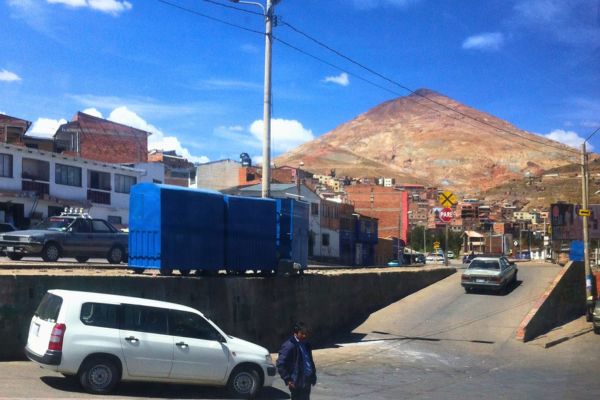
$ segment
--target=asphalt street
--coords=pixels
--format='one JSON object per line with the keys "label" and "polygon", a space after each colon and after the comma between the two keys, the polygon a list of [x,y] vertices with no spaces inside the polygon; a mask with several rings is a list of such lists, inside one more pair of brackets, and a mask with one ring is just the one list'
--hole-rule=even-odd
{"label": "asphalt street", "polygon": [[[525,344],[514,340],[514,334],[519,324],[561,267],[552,264],[531,262],[519,264],[519,283],[504,295],[482,293],[466,294],[460,285],[460,272],[397,302],[373,314],[352,332],[342,334],[330,346],[314,351],[320,380],[313,391],[312,399],[502,399],[587,399],[600,397],[600,336],[589,331],[550,348],[544,348],[537,340]],[[99,398],[82,392],[77,383],[64,379],[61,375],[41,369],[28,362],[0,363],[0,398]],[[175,385],[122,383],[112,398],[180,398],[221,399],[228,397],[223,389]],[[261,399],[284,399],[290,397],[279,379],[273,388],[264,389]]]}

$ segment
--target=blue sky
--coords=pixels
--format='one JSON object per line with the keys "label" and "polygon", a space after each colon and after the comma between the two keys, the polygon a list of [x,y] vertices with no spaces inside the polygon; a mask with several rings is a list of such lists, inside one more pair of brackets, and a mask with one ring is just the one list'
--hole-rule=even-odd
{"label": "blue sky", "polygon": [[[491,0],[481,1],[383,0],[282,0],[275,10],[280,22],[273,32],[277,38],[350,73],[346,73],[275,41],[273,51],[273,156],[323,134],[383,102],[409,93],[326,51],[284,24],[289,24],[410,89],[428,88],[511,122],[517,127],[576,146],[600,125],[600,2],[596,0]],[[191,13],[156,0],[0,0],[0,112],[34,122],[30,134],[41,136],[53,134],[58,125],[81,111],[151,131],[150,148],[173,149],[195,161],[235,158],[245,151],[259,162],[261,153],[264,51],[264,36],[200,16],[199,13],[259,32],[265,30],[262,16],[218,6],[214,2],[260,13],[259,7],[236,5],[226,0],[164,0],[195,12]],[[589,143],[600,149],[600,132]],[[389,89],[384,90],[360,80],[356,75]]]}

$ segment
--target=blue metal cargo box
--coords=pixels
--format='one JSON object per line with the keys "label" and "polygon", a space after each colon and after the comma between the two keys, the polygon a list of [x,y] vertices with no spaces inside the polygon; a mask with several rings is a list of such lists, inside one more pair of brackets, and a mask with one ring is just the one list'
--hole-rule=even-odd
{"label": "blue metal cargo box", "polygon": [[212,271],[221,269],[224,264],[224,245],[225,205],[222,194],[209,190],[191,189],[174,186],[144,183],[133,186],[130,195],[129,242],[129,263],[131,267],[170,269],[178,269],[182,271],[197,269]]}
{"label": "blue metal cargo box", "polygon": [[226,238],[225,265],[227,270],[232,271],[258,270],[265,271],[275,270],[277,265],[276,246],[277,223],[276,212],[276,200],[258,198],[231,196],[225,196],[226,209]]}
{"label": "blue metal cargo box", "polygon": [[309,203],[299,201],[292,199],[277,199],[277,210],[279,219],[278,230],[278,249],[281,259],[286,259],[301,265],[302,268],[306,268],[308,263],[308,242],[309,220]]}

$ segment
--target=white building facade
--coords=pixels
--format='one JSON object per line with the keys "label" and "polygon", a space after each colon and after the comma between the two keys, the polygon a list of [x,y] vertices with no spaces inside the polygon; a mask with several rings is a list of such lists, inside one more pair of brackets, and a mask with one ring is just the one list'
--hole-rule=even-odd
{"label": "white building facade", "polygon": [[160,165],[138,164],[127,166],[83,159],[24,147],[2,144],[0,148],[0,221],[10,222],[19,228],[25,228],[51,215],[56,215],[66,207],[85,208],[94,218],[103,218],[116,225],[127,226],[129,213],[129,195],[131,187],[137,183],[146,182],[162,183],[164,179],[164,166]]}

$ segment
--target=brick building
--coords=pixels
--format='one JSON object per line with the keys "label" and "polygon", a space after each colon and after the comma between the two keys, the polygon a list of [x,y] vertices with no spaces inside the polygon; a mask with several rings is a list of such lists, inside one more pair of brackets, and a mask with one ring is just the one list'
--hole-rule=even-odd
{"label": "brick building", "polygon": [[24,135],[31,125],[31,122],[21,119],[13,117],[6,115],[0,114],[0,140],[4,143],[9,143],[15,145],[24,145],[23,140]]}
{"label": "brick building", "polygon": [[371,185],[358,184],[345,187],[349,200],[354,204],[355,212],[378,219],[378,237],[383,238],[393,236],[399,237],[406,242],[407,238],[408,224],[408,193],[405,191],[400,191],[393,188]]}
{"label": "brick building", "polygon": [[165,166],[164,177],[164,183],[178,186],[187,187],[189,186],[189,182],[195,180],[196,169],[195,165],[182,156],[177,155],[175,151],[151,150],[148,154],[148,162],[155,163],[161,163]]}
{"label": "brick building", "polygon": [[70,123],[61,125],[54,136],[54,142],[55,152],[92,160],[114,163],[131,163],[146,162],[148,158],[148,152],[147,148],[149,132],[78,112]]}

